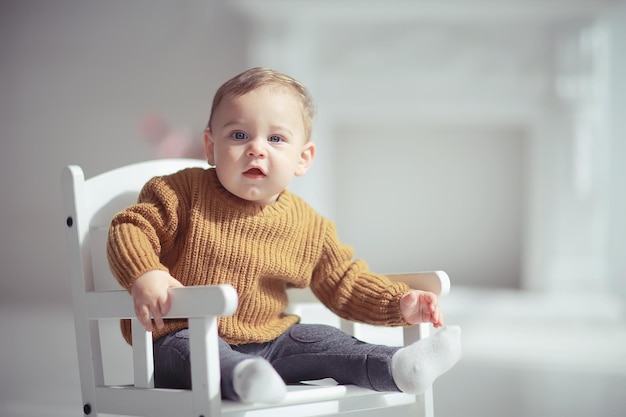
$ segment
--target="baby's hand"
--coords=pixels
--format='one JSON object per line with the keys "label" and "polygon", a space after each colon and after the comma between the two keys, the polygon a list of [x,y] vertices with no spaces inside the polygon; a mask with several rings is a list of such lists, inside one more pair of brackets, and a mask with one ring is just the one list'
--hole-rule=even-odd
{"label": "baby's hand", "polygon": [[411,290],[402,296],[400,300],[400,310],[403,318],[410,324],[425,323],[430,322],[436,327],[443,327],[443,318],[438,305],[438,298],[434,293],[430,292],[415,290]]}
{"label": "baby's hand", "polygon": [[170,300],[168,292],[168,288],[182,287],[182,284],[168,273],[161,270],[154,270],[146,273],[137,278],[133,284],[130,292],[134,302],[135,315],[148,332],[153,330],[152,322],[150,318],[153,317],[157,328],[161,329],[164,325],[162,316],[166,314],[170,308]]}

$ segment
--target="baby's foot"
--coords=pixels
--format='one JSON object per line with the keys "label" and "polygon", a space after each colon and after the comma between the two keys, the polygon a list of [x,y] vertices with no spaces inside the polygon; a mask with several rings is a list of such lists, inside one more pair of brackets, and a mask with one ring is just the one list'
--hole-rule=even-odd
{"label": "baby's foot", "polygon": [[233,374],[233,386],[241,401],[245,403],[277,403],[283,400],[286,394],[286,387],[284,382],[269,362],[259,357],[254,359],[247,359],[238,364],[234,369]]}
{"label": "baby's foot", "polygon": [[397,351],[392,358],[392,375],[395,383],[402,392],[413,394],[419,394],[425,391],[431,386],[435,379],[450,369],[461,358],[461,329],[457,326],[447,326],[432,336],[414,343]]}

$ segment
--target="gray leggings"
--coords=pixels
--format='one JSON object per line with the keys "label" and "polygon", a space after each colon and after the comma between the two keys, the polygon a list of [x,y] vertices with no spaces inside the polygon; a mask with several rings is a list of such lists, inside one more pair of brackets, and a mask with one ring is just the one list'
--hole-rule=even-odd
{"label": "gray leggings", "polygon": [[[365,343],[331,326],[308,324],[296,324],[271,342],[240,345],[230,345],[219,338],[219,350],[221,374],[221,391],[224,398],[238,400],[237,396],[233,389],[232,376],[234,367],[243,360],[253,357],[261,357],[269,361],[286,383],[297,383],[301,381],[332,378],[341,384],[351,384],[379,391],[399,391],[393,380],[391,372],[391,357],[400,348]],[[188,328],[161,337],[154,344],[155,376],[155,386],[163,388],[191,388],[191,377]]]}

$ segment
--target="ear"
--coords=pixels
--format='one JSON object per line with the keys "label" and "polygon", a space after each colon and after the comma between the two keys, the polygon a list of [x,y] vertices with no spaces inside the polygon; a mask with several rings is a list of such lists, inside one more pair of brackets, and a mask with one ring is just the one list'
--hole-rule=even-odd
{"label": "ear", "polygon": [[215,167],[215,152],[214,148],[215,146],[213,140],[211,131],[207,128],[204,132],[204,140],[205,154],[209,164]]}
{"label": "ear", "polygon": [[296,176],[303,176],[308,170],[312,166],[315,156],[316,152],[316,148],[315,144],[311,142],[307,142],[304,146],[300,155],[300,157],[295,173]]}

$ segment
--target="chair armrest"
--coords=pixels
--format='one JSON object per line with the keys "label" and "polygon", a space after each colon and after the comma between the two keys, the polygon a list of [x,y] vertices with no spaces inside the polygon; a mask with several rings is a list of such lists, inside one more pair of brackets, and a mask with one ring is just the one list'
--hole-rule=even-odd
{"label": "chair armrest", "polygon": [[171,305],[170,311],[163,317],[170,318],[188,318],[214,316],[230,316],[234,314],[237,308],[238,302],[238,295],[233,286],[226,284],[221,285],[195,286],[176,288],[170,289]]}
{"label": "chair armrest", "polygon": [[[211,285],[207,286],[197,286],[168,289],[171,299],[171,308],[165,318],[192,318],[218,316],[230,316],[237,310],[238,298],[236,290],[231,285]],[[108,292],[92,292],[86,293],[86,311],[89,319],[124,319],[135,318],[134,308],[131,296],[125,291],[112,291]]]}
{"label": "chair armrest", "polygon": [[408,273],[398,274],[393,274],[387,275],[390,280],[397,282],[405,282],[410,288],[420,290],[433,292],[439,296],[447,296],[450,290],[450,280],[448,274],[443,271],[433,271],[429,272]]}

